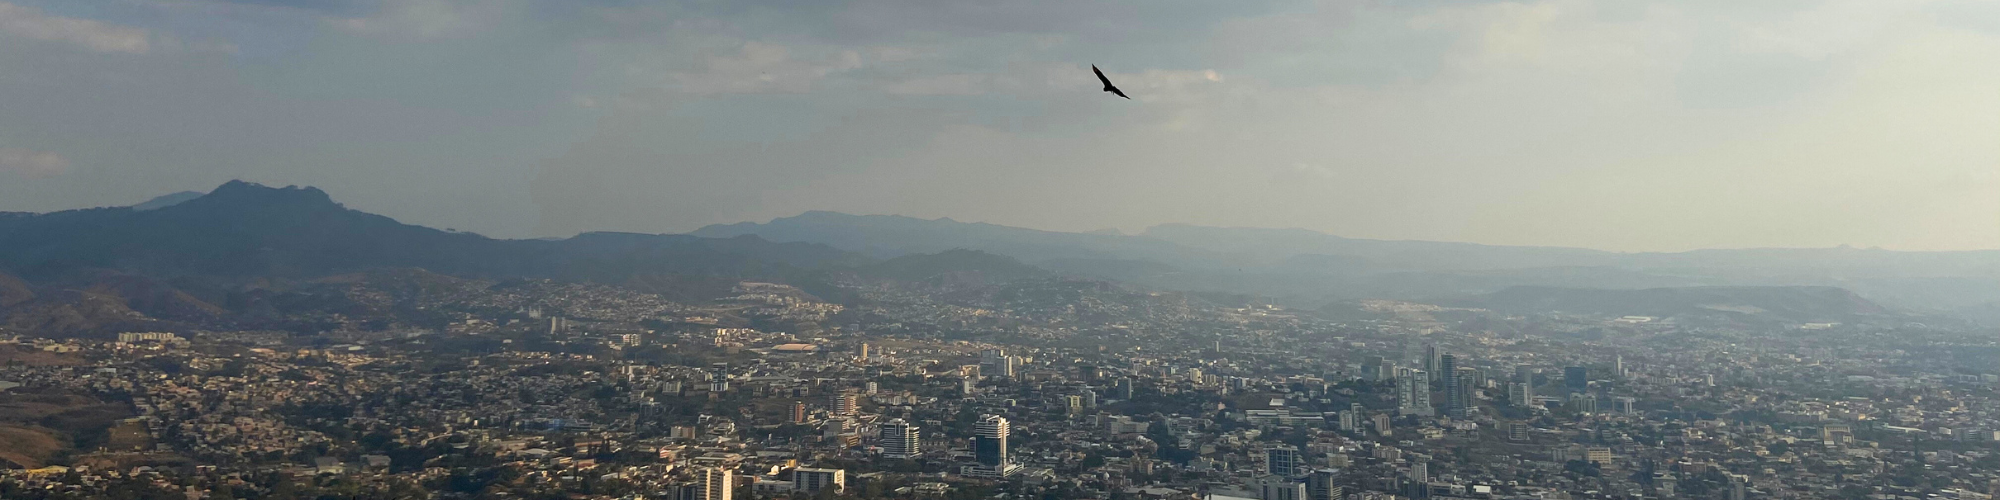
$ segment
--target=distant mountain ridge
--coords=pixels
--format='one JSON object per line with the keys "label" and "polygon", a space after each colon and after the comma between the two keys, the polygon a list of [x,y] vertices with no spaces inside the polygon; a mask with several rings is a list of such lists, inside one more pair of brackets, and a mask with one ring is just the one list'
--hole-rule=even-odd
{"label": "distant mountain ridge", "polygon": [[1732,249],[1661,253],[1623,253],[1577,248],[1481,245],[1472,243],[1355,239],[1298,229],[1228,228],[1173,224],[1156,225],[1134,236],[1109,232],[1069,233],[939,219],[931,220],[889,215],[855,215],[817,211],[760,223],[719,224],[702,228],[689,234],[716,237],[754,235],[774,241],[812,242],[883,257],[965,248],[1018,258],[1026,263],[1064,272],[1172,289],[1256,294],[1293,298],[1298,306],[1333,300],[1373,298],[1440,300],[1490,293],[1516,286],[1619,289],[1710,286],[1829,286],[1851,289],[1872,300],[1909,308],[1944,311],[2000,302],[2000,251],[1912,252],[1846,248],[1802,249]]}
{"label": "distant mountain ridge", "polygon": [[1025,264],[1013,258],[975,250],[956,249],[932,254],[912,254],[894,258],[858,269],[861,275],[910,282],[923,283],[943,288],[975,287],[1005,283],[1019,280],[1049,277],[1052,273],[1046,270]]}
{"label": "distant mountain ridge", "polygon": [[691,236],[618,233],[588,233],[561,240],[503,240],[400,223],[387,217],[351,210],[336,203],[323,191],[309,187],[274,188],[234,180],[205,195],[145,212],[128,206],[0,217],[0,270],[34,281],[98,269],[115,269],[151,275],[311,276],[382,267],[416,267],[448,274],[488,277],[541,277],[614,281],[647,274],[692,274],[774,278],[809,269],[859,265],[867,258],[814,243],[773,243],[753,237],[718,239]]}
{"label": "distant mountain ridge", "polygon": [[195,199],[204,195],[205,193],[193,191],[183,191],[155,197],[145,202],[133,205],[129,207],[136,211],[143,211],[154,210],[174,205]]}
{"label": "distant mountain ridge", "polygon": [[543,279],[609,285],[686,304],[729,296],[742,280],[784,283],[836,302],[852,294],[840,286],[859,274],[892,286],[927,285],[943,290],[992,285],[1051,274],[1004,256],[968,250],[909,255],[886,261],[816,243],[767,241],[752,234],[726,238],[593,231],[564,239],[508,240],[418,226],[343,207],[324,191],[309,187],[271,187],[235,180],[196,197],[169,195],[141,205],[38,213],[0,213],[0,333],[103,336],[116,331],[182,331],[200,326],[272,328],[297,331],[324,331],[327,314],[372,317],[388,314],[432,315],[422,311],[400,311],[395,299],[383,304],[376,295],[341,293],[346,287],[364,287],[406,299],[470,284]]}

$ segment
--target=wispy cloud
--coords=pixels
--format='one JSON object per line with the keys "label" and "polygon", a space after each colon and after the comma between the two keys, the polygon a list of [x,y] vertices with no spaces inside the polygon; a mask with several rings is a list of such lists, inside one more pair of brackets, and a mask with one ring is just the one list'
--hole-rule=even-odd
{"label": "wispy cloud", "polygon": [[63,174],[69,166],[69,160],[53,152],[32,150],[20,148],[0,148],[0,172],[6,172],[32,179],[50,177]]}
{"label": "wispy cloud", "polygon": [[520,2],[501,0],[398,0],[384,3],[382,8],[366,16],[350,17],[328,17],[328,22],[337,28],[353,34],[426,40],[454,38],[472,35],[499,24],[507,16],[520,10]]}
{"label": "wispy cloud", "polygon": [[864,59],[857,51],[844,51],[822,58],[808,58],[794,57],[791,50],[783,45],[758,42],[747,42],[736,53],[710,56],[700,71],[676,73],[674,77],[682,91],[700,94],[761,93],[801,93],[810,91],[815,83],[828,75],[861,67]]}
{"label": "wispy cloud", "polygon": [[4,2],[0,2],[0,34],[35,40],[73,44],[96,52],[142,54],[149,52],[152,48],[151,36],[146,29],[112,24],[94,20],[51,15],[33,7]]}

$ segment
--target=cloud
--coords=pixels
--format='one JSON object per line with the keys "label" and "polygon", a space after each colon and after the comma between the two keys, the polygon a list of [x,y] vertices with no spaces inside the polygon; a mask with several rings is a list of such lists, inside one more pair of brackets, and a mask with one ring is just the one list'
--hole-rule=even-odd
{"label": "cloud", "polygon": [[35,40],[73,44],[97,52],[114,53],[145,54],[153,48],[147,29],[111,24],[95,20],[49,15],[36,8],[0,1],[0,33]]}
{"label": "cloud", "polygon": [[883,91],[898,95],[961,96],[978,95],[987,92],[988,76],[971,74],[947,74],[921,77],[889,83],[883,86]]}
{"label": "cloud", "polygon": [[681,91],[699,94],[805,93],[811,91],[816,82],[832,74],[862,67],[863,59],[860,53],[850,50],[841,51],[818,58],[796,58],[787,46],[753,41],[744,44],[733,54],[714,55],[707,58],[702,69],[698,71],[675,73],[673,77]]}
{"label": "cloud", "polygon": [[0,148],[0,172],[7,172],[33,179],[50,177],[60,175],[66,172],[70,162],[55,152],[37,151],[19,148]]}
{"label": "cloud", "polygon": [[370,15],[353,17],[329,17],[328,22],[337,28],[354,34],[423,40],[459,38],[476,34],[498,25],[510,16],[520,13],[523,3],[511,0],[390,0]]}

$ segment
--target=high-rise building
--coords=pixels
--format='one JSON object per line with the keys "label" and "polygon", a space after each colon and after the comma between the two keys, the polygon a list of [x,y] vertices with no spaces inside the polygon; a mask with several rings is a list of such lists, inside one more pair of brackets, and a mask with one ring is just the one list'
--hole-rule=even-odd
{"label": "high-rise building", "polygon": [[1257,479],[1255,483],[1259,500],[1307,500],[1308,493],[1305,483],[1296,481],[1289,477],[1274,475],[1267,475]]}
{"label": "high-rise building", "polygon": [[1397,392],[1399,413],[1409,415],[1432,416],[1434,412],[1430,399],[1429,373],[1423,370],[1407,370],[1405,375],[1397,379],[1398,388]]}
{"label": "high-rise building", "polygon": [[1429,481],[1428,468],[1428,461],[1418,460],[1410,465],[1409,478],[1412,482],[1421,484]]}
{"label": "high-rise building", "polygon": [[972,472],[990,477],[1005,476],[1014,472],[1016,466],[1009,457],[1008,439],[1011,433],[1009,420],[999,415],[984,415],[974,425],[974,457],[977,464]]}
{"label": "high-rise building", "polygon": [[879,383],[874,381],[865,382],[864,389],[864,394],[873,395],[879,393]]}
{"label": "high-rise building", "polygon": [[1470,367],[1459,367],[1455,373],[1453,387],[1457,390],[1451,396],[1451,416],[1461,418],[1469,414],[1475,405],[1474,394],[1480,377],[1478,370]]}
{"label": "high-rise building", "polygon": [[1364,416],[1360,411],[1352,410],[1338,412],[1338,430],[1345,432],[1357,432],[1361,429]]}
{"label": "high-rise building", "polygon": [[710,379],[710,392],[715,393],[727,392],[729,389],[729,380],[728,367],[727,363],[715,363],[711,365],[709,373]]}
{"label": "high-rise building", "polygon": [[1599,447],[1589,447],[1585,449],[1584,460],[1600,466],[1610,466],[1613,457],[1610,447]]}
{"label": "high-rise building", "polygon": [[1464,417],[1466,409],[1460,404],[1467,399],[1462,396],[1470,388],[1460,385],[1461,380],[1458,374],[1458,360],[1456,356],[1451,354],[1443,354],[1439,356],[1438,367],[1440,380],[1445,398],[1444,409],[1448,415],[1455,417]]}
{"label": "high-rise building", "polygon": [[1445,377],[1438,381],[1447,387],[1454,382],[1450,379],[1450,374],[1455,373],[1459,361],[1455,355],[1449,354],[1442,354],[1438,356],[1435,370],[1426,370],[1438,374],[1439,377]]}
{"label": "high-rise building", "polygon": [[1525,365],[1516,365],[1512,386],[1510,386],[1509,399],[1515,406],[1524,407],[1534,406],[1534,375],[1533,368]]}
{"label": "high-rise building", "polygon": [[1613,412],[1621,414],[1633,414],[1638,413],[1636,406],[1636,399],[1632,397],[1621,397],[1613,398]]}
{"label": "high-rise building", "polygon": [[1382,381],[1381,373],[1385,360],[1380,356],[1367,356],[1362,362],[1360,366],[1360,376],[1367,381]]}
{"label": "high-rise building", "polygon": [[1392,435],[1392,423],[1390,417],[1385,413],[1378,413],[1372,417],[1372,421],[1375,432],[1381,436],[1388,436]]}
{"label": "high-rise building", "polygon": [[731,500],[733,495],[733,473],[727,469],[710,467],[712,468],[703,468],[697,471],[700,487],[702,500]]}
{"label": "high-rise building", "polygon": [[828,407],[830,413],[837,415],[851,416],[857,414],[859,410],[859,400],[858,395],[850,392],[843,392],[831,396]]}
{"label": "high-rise building", "polygon": [[1015,376],[1017,358],[1007,355],[1003,349],[988,349],[981,352],[981,371],[986,375],[1011,378]]}
{"label": "high-rise building", "polygon": [[921,454],[920,443],[920,427],[911,424],[903,419],[897,418],[888,421],[880,425],[880,442],[884,452],[884,456],[892,458],[908,458],[915,457]]}
{"label": "high-rise building", "polygon": [[1435,344],[1426,344],[1424,350],[1423,368],[1430,373],[1447,373],[1449,369],[1442,366],[1442,356],[1440,351]]}
{"label": "high-rise building", "polygon": [[1564,383],[1571,393],[1583,393],[1588,391],[1588,371],[1586,367],[1580,366],[1572,366],[1564,368]]}
{"label": "high-rise building", "polygon": [[793,471],[793,491],[808,493],[815,493],[828,489],[837,494],[844,492],[846,475],[844,470],[840,469],[798,468]]}
{"label": "high-rise building", "polygon": [[1572,393],[1567,401],[1568,405],[1571,409],[1580,413],[1596,413],[1598,410],[1598,402],[1596,398],[1583,393]]}
{"label": "high-rise building", "polygon": [[1099,403],[1099,398],[1097,393],[1093,390],[1085,389],[1079,395],[1081,398],[1084,408],[1089,409],[1093,409],[1097,407]]}
{"label": "high-rise building", "polygon": [[1626,373],[1625,367],[1623,361],[1622,353],[1621,355],[1615,355],[1613,369],[1613,375],[1616,377],[1624,377]]}
{"label": "high-rise building", "polygon": [[801,424],[806,422],[808,413],[806,404],[802,401],[797,401],[793,404],[791,419],[794,424]]}
{"label": "high-rise building", "polygon": [[1114,393],[1118,399],[1125,400],[1130,400],[1134,399],[1134,384],[1131,378],[1120,378],[1117,382]]}
{"label": "high-rise building", "polygon": [[1300,469],[1300,454],[1298,448],[1287,445],[1281,445],[1266,449],[1265,458],[1265,466],[1267,473],[1277,476],[1288,478],[1297,476]]}
{"label": "high-rise building", "polygon": [[1067,412],[1072,415],[1079,415],[1085,413],[1085,409],[1082,396],[1078,395],[1068,395],[1065,398]]}
{"label": "high-rise building", "polygon": [[1342,500],[1345,496],[1344,487],[1337,482],[1339,478],[1339,471],[1334,469],[1319,469],[1311,472],[1307,477],[1307,500]]}
{"label": "high-rise building", "polygon": [[867,361],[870,357],[870,346],[866,343],[861,343],[858,350],[857,358],[863,361]]}

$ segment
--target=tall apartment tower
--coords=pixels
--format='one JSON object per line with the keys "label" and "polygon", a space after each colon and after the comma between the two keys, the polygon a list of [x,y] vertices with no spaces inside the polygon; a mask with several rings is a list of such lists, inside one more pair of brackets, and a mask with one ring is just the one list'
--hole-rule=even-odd
{"label": "tall apartment tower", "polygon": [[1533,368],[1526,365],[1516,365],[1514,372],[1514,388],[1510,394],[1510,399],[1516,406],[1525,407],[1534,406],[1534,377]]}
{"label": "tall apartment tower", "polygon": [[1300,456],[1298,448],[1287,445],[1280,445],[1266,450],[1265,457],[1266,471],[1270,474],[1282,477],[1289,478],[1297,476],[1300,469]]}
{"label": "tall apartment tower", "polygon": [[1435,411],[1431,404],[1430,398],[1429,371],[1412,369],[1408,371],[1406,376],[1398,378],[1398,408],[1400,413],[1425,416],[1434,415]]}
{"label": "tall apartment tower", "polygon": [[859,400],[858,395],[850,392],[844,392],[831,396],[828,407],[830,412],[836,415],[854,415],[858,413],[859,409]]}
{"label": "tall apartment tower", "polygon": [[1308,494],[1307,500],[1342,500],[1345,496],[1345,488],[1337,482],[1339,478],[1339,471],[1335,469],[1318,469],[1309,474],[1306,482]]}
{"label": "tall apartment tower", "polygon": [[1466,389],[1461,387],[1457,375],[1458,360],[1456,356],[1451,354],[1441,354],[1438,359],[1438,368],[1437,375],[1440,379],[1445,400],[1443,406],[1447,414],[1456,417],[1463,416],[1463,409],[1457,406],[1461,399],[1458,395]]}
{"label": "tall apartment tower", "polygon": [[880,442],[884,452],[884,456],[892,458],[908,458],[915,457],[921,454],[920,443],[920,427],[911,424],[903,419],[897,418],[888,421],[880,425]]}
{"label": "tall apartment tower", "polygon": [[733,492],[733,474],[728,469],[720,468],[703,468],[697,472],[700,483],[701,500],[731,500]]}
{"label": "tall apartment tower", "polygon": [[730,387],[728,368],[727,363],[715,363],[711,365],[709,372],[710,384],[710,392],[714,393],[727,392]]}
{"label": "tall apartment tower", "polygon": [[1588,392],[1588,368],[1581,366],[1571,366],[1564,369],[1564,383],[1571,393],[1583,393]]}
{"label": "tall apartment tower", "polygon": [[981,372],[986,375],[1010,378],[1014,376],[1014,358],[1007,355],[1005,351],[1000,349],[988,349],[981,352]]}
{"label": "tall apartment tower", "polygon": [[1007,419],[998,415],[984,415],[974,425],[974,456],[976,463],[974,473],[995,477],[1003,477],[1015,471],[1015,466],[1009,458],[1008,439],[1011,433],[1011,426]]}
{"label": "tall apartment tower", "polygon": [[1478,370],[1468,367],[1459,367],[1454,374],[1454,381],[1452,385],[1457,391],[1450,396],[1454,399],[1450,403],[1452,417],[1462,418],[1470,413],[1474,406],[1475,400],[1473,396],[1475,392],[1480,376]]}

